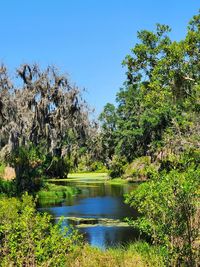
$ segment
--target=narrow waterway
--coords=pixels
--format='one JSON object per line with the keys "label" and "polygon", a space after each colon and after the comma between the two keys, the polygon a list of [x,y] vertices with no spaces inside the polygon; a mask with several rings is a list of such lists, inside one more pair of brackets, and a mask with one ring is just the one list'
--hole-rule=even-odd
{"label": "narrow waterway", "polygon": [[136,239],[138,235],[135,230],[124,223],[124,218],[129,217],[136,218],[137,212],[124,203],[124,194],[128,193],[132,190],[134,190],[134,185],[129,184],[117,185],[106,183],[105,180],[99,177],[91,178],[83,177],[85,178],[80,178],[67,182],[55,182],[59,184],[71,186],[78,188],[80,193],[69,199],[62,201],[58,204],[53,205],[43,204],[38,208],[42,211],[50,212],[57,221],[61,216],[65,217],[64,224],[72,224],[79,229],[79,231],[83,234],[85,238],[92,246],[96,246],[104,249],[112,246],[123,245]]}

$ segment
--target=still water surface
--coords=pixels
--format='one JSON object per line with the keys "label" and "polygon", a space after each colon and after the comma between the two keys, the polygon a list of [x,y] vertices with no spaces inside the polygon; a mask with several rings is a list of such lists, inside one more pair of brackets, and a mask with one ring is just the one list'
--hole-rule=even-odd
{"label": "still water surface", "polygon": [[[114,219],[114,220],[118,219],[122,220],[126,217],[131,217],[136,218],[137,212],[124,203],[124,195],[134,189],[134,186],[130,184],[118,185],[113,185],[105,183],[104,179],[99,180],[98,178],[94,179],[81,179],[80,179],[69,182],[59,182],[59,184],[74,186],[80,189],[80,193],[72,198],[61,202],[61,203],[49,206],[48,204],[43,204],[40,208],[41,211],[45,211],[51,213],[56,219],[62,216],[66,217],[89,218]],[[134,229],[128,226],[105,225],[98,223],[100,224],[90,225],[85,224],[78,228],[85,238],[92,246],[96,246],[104,249],[113,246],[124,245],[127,243],[136,239],[138,235]],[[64,223],[68,224],[69,223],[66,219]]]}

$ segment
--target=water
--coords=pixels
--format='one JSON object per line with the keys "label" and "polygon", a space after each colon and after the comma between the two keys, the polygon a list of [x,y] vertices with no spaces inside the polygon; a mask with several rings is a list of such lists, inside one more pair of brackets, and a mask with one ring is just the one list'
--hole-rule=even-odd
{"label": "water", "polygon": [[[129,184],[119,185],[113,185],[105,183],[104,179],[82,179],[80,178],[70,182],[59,182],[59,184],[74,186],[80,189],[80,193],[74,197],[57,204],[49,206],[48,204],[40,206],[40,210],[48,212],[52,214],[56,220],[61,216],[75,218],[91,218],[103,220],[112,219],[111,221],[122,220],[126,217],[131,217],[136,218],[137,212],[124,203],[124,195],[134,189],[134,186]],[[138,236],[137,232],[131,227],[114,223],[105,224],[100,222],[93,224],[87,223],[82,224],[77,227],[91,245],[99,247],[103,249],[110,247],[121,245],[124,245],[129,242],[135,240]],[[77,222],[70,221],[70,223],[77,225]],[[65,220],[65,224],[69,224],[69,220]]]}

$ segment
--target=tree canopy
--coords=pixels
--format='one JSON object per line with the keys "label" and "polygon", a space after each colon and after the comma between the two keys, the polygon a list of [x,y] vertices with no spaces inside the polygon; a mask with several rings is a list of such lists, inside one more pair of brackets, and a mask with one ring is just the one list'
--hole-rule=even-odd
{"label": "tree canopy", "polygon": [[[15,167],[17,182],[20,191],[27,190],[35,190],[35,179],[43,175],[48,175],[56,177],[62,177],[67,176],[69,170],[78,164],[79,150],[89,144],[88,139],[89,133],[95,132],[95,128],[89,120],[89,109],[85,101],[82,99],[80,90],[75,86],[71,85],[67,76],[60,74],[58,70],[52,66],[47,67],[45,70],[41,70],[38,65],[32,65],[24,64],[17,69],[17,79],[13,82],[9,77],[7,69],[3,64],[0,68],[0,151],[1,159],[9,161]],[[35,177],[32,181],[31,177]]]}
{"label": "tree canopy", "polygon": [[[159,147],[164,147],[164,140],[167,132],[171,130],[176,131],[180,130],[181,134],[193,124],[194,128],[197,127],[198,121],[194,122],[194,117],[199,117],[200,93],[200,82],[199,78],[200,72],[199,58],[200,30],[200,15],[196,14],[189,23],[185,39],[180,41],[174,41],[170,39],[170,26],[157,24],[155,31],[143,30],[137,33],[139,42],[131,49],[131,53],[124,58],[123,65],[126,69],[126,80],[123,86],[117,94],[116,100],[117,104],[116,108],[112,107],[115,112],[112,123],[115,127],[109,129],[109,137],[108,130],[104,125],[103,119],[107,116],[108,108],[111,104],[106,105],[104,110],[100,117],[103,123],[102,134],[104,141],[108,146],[107,151],[109,158],[115,154],[121,156],[125,156],[127,161],[130,162],[135,158],[141,156],[148,155],[152,156]],[[112,144],[109,140],[112,135]]]}

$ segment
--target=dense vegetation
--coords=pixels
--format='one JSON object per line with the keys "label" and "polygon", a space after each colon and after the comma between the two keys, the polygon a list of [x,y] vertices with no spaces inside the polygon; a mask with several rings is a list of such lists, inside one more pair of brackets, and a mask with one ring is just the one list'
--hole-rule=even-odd
{"label": "dense vegetation", "polygon": [[81,240],[77,232],[71,231],[68,229],[61,229],[60,224],[52,224],[50,215],[37,213],[35,208],[35,204],[31,196],[24,195],[21,201],[15,198],[6,198],[0,199],[0,260],[1,266],[64,266],[67,260],[67,254],[73,251],[77,245],[81,245]]}
{"label": "dense vegetation", "polygon": [[[15,168],[16,179],[10,182],[0,179],[0,258],[2,266],[46,266],[87,266],[86,258],[91,257],[93,266],[110,266],[115,266],[195,266],[199,265],[200,211],[200,122],[200,13],[190,21],[185,39],[180,41],[170,40],[170,27],[158,24],[154,32],[144,30],[137,33],[139,41],[122,63],[127,69],[124,85],[117,94],[117,106],[108,103],[99,117],[101,128],[95,123],[91,123],[88,118],[89,109],[82,99],[78,89],[70,85],[66,77],[59,74],[55,68],[49,67],[43,72],[36,66],[24,65],[17,70],[20,81],[19,86],[12,84],[8,76],[5,66],[0,67],[0,152],[1,156],[0,177],[7,163]],[[67,177],[68,172],[77,168],[82,171],[108,168],[111,177],[123,177],[133,181],[146,181],[125,198],[128,204],[137,208],[141,215],[137,220],[128,219],[132,225],[149,236],[151,246],[145,243],[132,245],[126,252],[120,250],[120,259],[116,254],[119,250],[103,252],[85,246],[77,233],[61,230],[60,225],[53,225],[50,216],[38,214],[35,209],[35,203],[30,196],[24,194],[21,200],[7,196],[20,196],[26,191],[32,194],[41,189],[40,195],[48,195],[67,196],[70,190],[66,187],[56,189],[45,183],[43,177]],[[102,257],[103,264],[97,260]],[[135,258],[129,257],[132,252]]]}
{"label": "dense vegetation", "polygon": [[127,202],[138,209],[142,215],[137,221],[132,221],[133,225],[150,236],[153,242],[167,248],[166,263],[171,266],[197,266],[199,261],[199,229],[200,225],[199,210],[200,171],[199,167],[200,149],[200,129],[199,125],[200,111],[200,67],[199,63],[200,55],[200,15],[198,14],[190,21],[185,39],[178,42],[170,39],[170,27],[158,24],[154,33],[146,30],[138,32],[139,43],[131,50],[131,54],[126,57],[123,64],[127,69],[127,79],[117,95],[117,107],[109,103],[105,107],[100,117],[102,124],[102,145],[106,151],[104,161],[110,170],[111,177],[125,176],[135,180],[146,180],[147,182],[141,185],[127,197]]}
{"label": "dense vegetation", "polygon": [[33,192],[39,189],[41,185],[40,176],[67,177],[68,171],[77,167],[81,157],[87,151],[88,155],[93,154],[93,145],[91,140],[95,140],[95,135],[97,126],[88,119],[89,109],[86,103],[82,98],[78,88],[70,84],[66,75],[61,75],[55,67],[49,67],[43,71],[36,65],[32,65],[24,64],[17,71],[17,82],[13,83],[10,79],[6,68],[3,64],[0,68],[0,150],[0,157],[11,164],[15,168],[16,176],[16,186],[18,192],[27,191]]}
{"label": "dense vegetation", "polygon": [[118,104],[116,107],[109,103],[105,106],[104,110],[100,116],[102,123],[102,144],[106,152],[104,160],[106,164],[110,161],[111,170],[113,164],[119,158],[125,160],[125,162],[130,163],[136,158],[143,156],[150,156],[152,161],[161,160],[167,160],[171,156],[179,154],[187,150],[191,150],[199,147],[198,139],[199,127],[200,88],[199,73],[200,68],[199,63],[199,40],[200,42],[199,16],[195,16],[189,24],[186,38],[179,42],[171,40],[169,36],[170,27],[158,24],[155,32],[150,32],[145,30],[138,33],[139,43],[131,50],[132,54],[125,57],[123,64],[127,69],[127,78],[122,89],[118,92],[116,100]]}
{"label": "dense vegetation", "polygon": [[81,237],[76,231],[67,228],[63,229],[60,223],[53,225],[51,221],[51,216],[46,214],[41,214],[35,211],[35,204],[31,196],[24,195],[21,201],[15,198],[8,198],[0,199],[0,239],[1,243],[0,252],[0,264],[5,267],[10,266],[61,266],[79,266],[83,267],[100,266],[129,266],[133,267],[142,266],[153,266],[158,265],[163,266],[161,252],[156,248],[151,247],[146,243],[137,243],[131,246],[127,249],[113,249],[103,252],[84,244]]}

